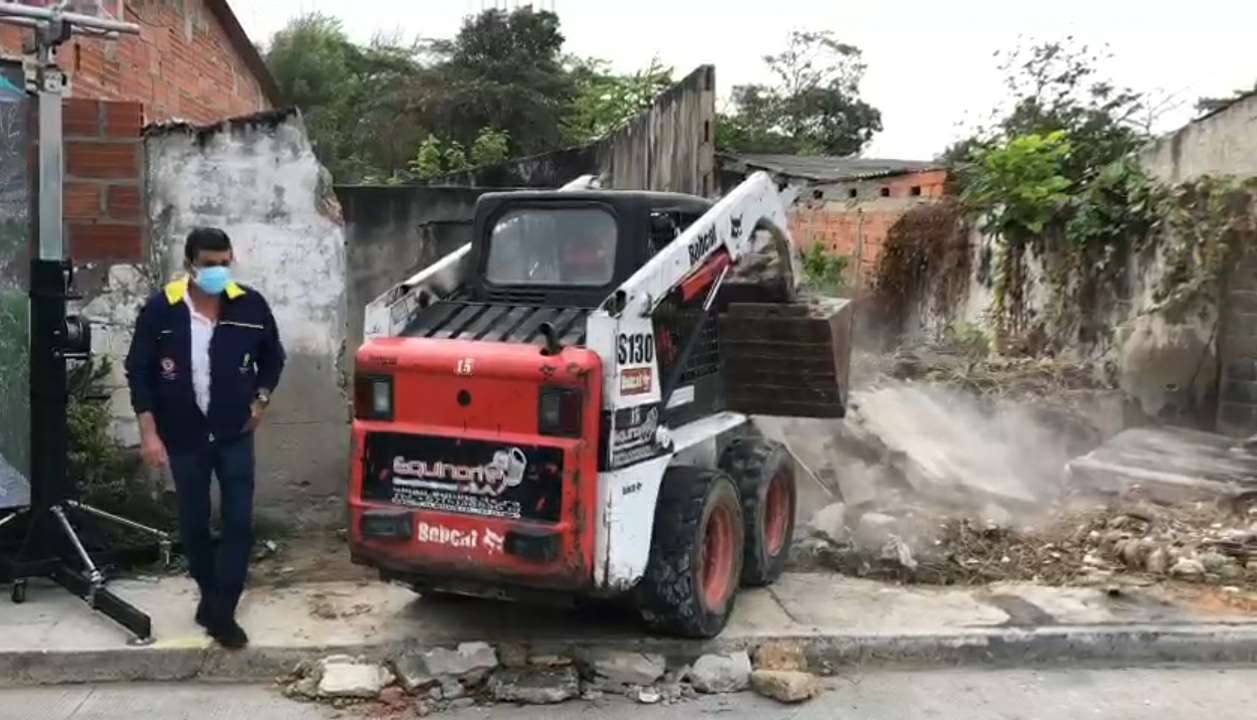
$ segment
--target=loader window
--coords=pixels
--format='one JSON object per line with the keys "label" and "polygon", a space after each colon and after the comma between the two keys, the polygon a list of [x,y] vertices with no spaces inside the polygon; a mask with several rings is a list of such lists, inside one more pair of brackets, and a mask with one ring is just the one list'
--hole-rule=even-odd
{"label": "loader window", "polygon": [[491,231],[486,268],[486,280],[496,285],[568,285],[601,286],[611,281],[614,273],[617,229],[614,217],[604,210],[593,208],[524,208],[508,212],[499,219]]}

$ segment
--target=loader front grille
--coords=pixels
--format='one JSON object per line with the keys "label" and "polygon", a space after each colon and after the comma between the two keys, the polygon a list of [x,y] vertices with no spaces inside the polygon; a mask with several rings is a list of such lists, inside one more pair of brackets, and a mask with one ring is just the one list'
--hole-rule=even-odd
{"label": "loader front grille", "polygon": [[441,301],[422,311],[402,333],[406,337],[474,340],[542,345],[545,341],[540,329],[543,323],[551,323],[563,346],[582,346],[585,341],[586,320],[592,308],[562,308],[500,302],[477,302],[455,298]]}

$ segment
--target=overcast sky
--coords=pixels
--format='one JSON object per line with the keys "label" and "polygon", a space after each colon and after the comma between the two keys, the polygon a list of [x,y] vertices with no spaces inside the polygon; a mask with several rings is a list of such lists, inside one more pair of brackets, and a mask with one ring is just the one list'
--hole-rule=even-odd
{"label": "overcast sky", "polygon": [[[842,40],[862,48],[869,67],[862,96],[882,111],[884,127],[864,155],[928,160],[958,135],[958,126],[983,119],[1000,99],[1001,86],[992,53],[1016,46],[1019,36],[1049,39],[1072,34],[1091,44],[1108,44],[1115,56],[1110,73],[1122,84],[1179,98],[1182,107],[1162,116],[1159,130],[1169,130],[1189,120],[1197,96],[1226,94],[1257,82],[1257,0],[863,0],[710,1],[678,0],[538,0],[559,13],[568,52],[603,57],[623,72],[641,68],[656,54],[680,76],[701,63],[714,63],[722,99],[734,84],[767,80],[761,56],[781,48],[790,29],[831,30]],[[252,39],[264,42],[290,18],[303,12],[318,11],[341,17],[353,38],[366,41],[375,33],[400,30],[406,36],[440,37],[455,34],[463,16],[496,4],[490,0],[230,0]],[[514,7],[517,0],[497,0],[496,5]]]}

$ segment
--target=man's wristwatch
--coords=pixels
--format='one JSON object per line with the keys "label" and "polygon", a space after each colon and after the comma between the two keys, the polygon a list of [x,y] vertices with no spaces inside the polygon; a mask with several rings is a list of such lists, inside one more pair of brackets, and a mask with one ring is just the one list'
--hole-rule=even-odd
{"label": "man's wristwatch", "polygon": [[270,397],[269,392],[262,390],[258,390],[255,394],[255,400],[264,408],[268,407],[270,403]]}

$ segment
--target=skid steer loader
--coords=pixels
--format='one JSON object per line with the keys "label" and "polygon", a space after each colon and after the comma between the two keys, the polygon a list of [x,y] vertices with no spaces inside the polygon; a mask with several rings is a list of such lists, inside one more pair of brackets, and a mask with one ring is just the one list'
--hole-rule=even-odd
{"label": "skid steer loader", "polygon": [[556,191],[486,193],[476,204],[472,242],[387,291],[366,309],[364,345],[357,351],[351,480],[348,494],[352,558],[420,591],[512,599],[628,596],[654,630],[690,637],[713,637],[726,625],[739,585],[766,585],[781,575],[790,551],[797,501],[793,464],[784,447],[759,438],[747,416],[752,413],[831,417],[844,415],[851,310],[846,301],[798,299],[799,260],[786,231],[785,207],[771,178],[759,172],[717,202],[680,194],[592,189],[588,177]]}

